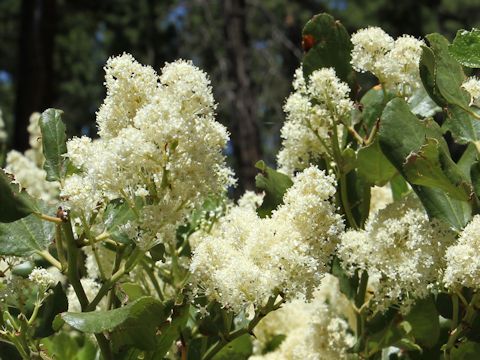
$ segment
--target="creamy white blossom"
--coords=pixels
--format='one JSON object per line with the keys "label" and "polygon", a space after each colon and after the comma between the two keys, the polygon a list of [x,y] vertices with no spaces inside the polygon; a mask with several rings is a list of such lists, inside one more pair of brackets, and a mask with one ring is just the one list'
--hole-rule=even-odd
{"label": "creamy white blossom", "polygon": [[287,297],[295,297],[298,293],[310,296],[312,291],[328,268],[329,261],[337,243],[339,234],[343,229],[343,222],[341,216],[335,213],[335,207],[329,202],[335,193],[335,179],[314,167],[310,167],[295,177],[293,186],[289,188],[284,196],[284,203],[268,218],[259,218],[253,207],[232,207],[227,214],[215,225],[210,233],[204,232],[197,236],[191,266],[192,279],[197,291],[204,294],[237,312],[252,306],[261,306],[269,297],[281,290]]}
{"label": "creamy white blossom", "polygon": [[143,198],[144,203],[138,225],[142,231],[138,243],[146,250],[157,242],[174,242],[176,227],[183,222],[189,211],[201,204],[209,194],[222,194],[234,182],[231,170],[226,165],[222,151],[228,140],[228,134],[224,126],[215,121],[215,104],[207,75],[188,61],[181,60],[165,65],[159,77],[151,67],[141,65],[128,54],[109,59],[105,68],[106,76],[107,96],[97,115],[100,138],[94,141],[85,137],[72,139],[67,144],[68,156],[80,172],[66,179],[62,195],[74,213],[79,213],[88,218],[112,199],[123,198],[133,205],[138,197]]}
{"label": "creamy white blossom", "polygon": [[351,273],[357,269],[368,271],[371,286],[373,290],[373,307],[384,311],[389,305],[398,304],[403,311],[408,311],[409,306],[418,298],[423,298],[428,295],[432,287],[436,285],[441,278],[445,263],[443,258],[447,247],[452,244],[455,238],[454,233],[441,223],[435,220],[430,221],[418,201],[412,195],[403,200],[395,202],[378,211],[368,219],[364,230],[351,230],[343,234],[338,249],[338,255],[342,262],[344,268]]}
{"label": "creamy white blossom", "polygon": [[418,66],[422,51],[421,47],[425,45],[424,41],[415,38],[409,35],[403,35],[395,40],[379,27],[369,27],[361,30],[352,35],[352,42],[354,46],[351,54],[352,58],[351,62],[355,70],[361,72],[370,72],[376,76],[382,84],[392,91],[403,96],[410,96],[414,90],[420,87],[421,83]]}
{"label": "creamy white blossom", "polygon": [[35,283],[39,286],[44,289],[46,289],[52,285],[54,284],[55,280],[54,276],[46,269],[44,268],[35,267],[31,272],[29,275],[29,280]]}
{"label": "creamy white blossom", "polygon": [[354,104],[349,98],[350,88],[336,76],[335,71],[331,68],[325,68],[314,71],[311,75],[308,83],[306,83],[301,68],[296,71],[293,83],[294,91],[288,98],[285,104],[286,121],[281,130],[282,148],[278,154],[277,159],[281,171],[291,175],[297,170],[301,170],[316,162],[327,150],[324,146],[329,146],[330,139],[328,134],[335,126],[340,133],[342,130],[341,121],[348,121]]}
{"label": "creamy white blossom", "polygon": [[469,224],[465,227],[456,243],[448,248],[445,256],[447,265],[443,279],[446,286],[450,288],[460,288],[463,286],[471,288],[476,290],[480,289],[480,260],[478,255],[480,250],[480,215],[476,215]]}
{"label": "creamy white blossom", "polygon": [[315,290],[312,302],[307,302],[303,299],[296,299],[286,304],[282,308],[267,315],[254,330],[255,336],[255,353],[259,354],[266,351],[265,346],[276,336],[286,336],[278,348],[263,355],[250,356],[250,360],[301,360],[305,359],[318,360],[340,360],[349,358],[348,350],[356,343],[351,328],[354,323],[349,323],[349,318],[354,318],[352,309],[349,301],[339,290],[338,279],[331,275],[327,274],[322,281],[321,285]]}
{"label": "creamy white blossom", "polygon": [[386,185],[381,187],[377,186],[373,186],[371,189],[370,208],[370,213],[369,211],[370,217],[374,213],[384,208],[389,204],[393,202],[393,198],[392,191],[390,185]]}
{"label": "creamy white blossom", "polygon": [[360,72],[364,72],[368,71],[374,74],[381,73],[381,68],[379,65],[383,60],[389,51],[393,49],[394,45],[394,39],[390,36],[382,29],[378,27],[369,27],[364,29],[359,30],[351,36],[353,47],[351,54],[352,58],[351,62],[355,70]]}

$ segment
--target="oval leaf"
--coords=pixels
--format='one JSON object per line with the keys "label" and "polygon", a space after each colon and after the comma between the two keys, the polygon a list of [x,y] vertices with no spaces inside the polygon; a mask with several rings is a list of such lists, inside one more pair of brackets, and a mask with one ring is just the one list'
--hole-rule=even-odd
{"label": "oval leaf", "polygon": [[463,65],[472,68],[480,68],[480,29],[473,29],[469,32],[465,30],[458,30],[455,38],[453,42],[448,49],[451,55],[459,62]]}
{"label": "oval leaf", "polygon": [[132,345],[143,350],[153,350],[155,347],[155,333],[160,324],[164,322],[170,314],[167,308],[159,301],[151,297],[143,297],[121,308],[107,311],[98,311],[82,313],[77,313],[69,312],[61,314],[61,318],[69,325],[78,330],[87,333],[101,333],[105,331],[111,332],[111,337],[114,351],[118,351],[122,347],[126,345]]}
{"label": "oval leaf", "polygon": [[67,152],[66,143],[66,128],[61,118],[62,111],[60,110],[50,108],[44,111],[41,116],[39,123],[42,135],[42,139],[43,153],[45,157],[44,169],[47,174],[46,180],[50,181],[58,181],[65,176],[67,166],[66,165],[67,159],[63,156]]}
{"label": "oval leaf", "polygon": [[54,235],[54,223],[43,221],[32,213],[31,215],[11,223],[6,224],[0,223],[0,255],[27,256],[37,251],[42,251],[48,248],[48,245],[53,241]]}

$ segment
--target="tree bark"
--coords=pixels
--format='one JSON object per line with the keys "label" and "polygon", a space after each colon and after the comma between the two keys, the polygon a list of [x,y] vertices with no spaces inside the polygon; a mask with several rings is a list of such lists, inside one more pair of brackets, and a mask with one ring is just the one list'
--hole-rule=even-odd
{"label": "tree bark", "polygon": [[261,159],[262,155],[259,128],[256,116],[257,106],[254,93],[251,85],[248,59],[250,51],[246,26],[246,0],[224,0],[223,5],[225,20],[225,35],[227,52],[229,60],[229,76],[232,81],[234,93],[230,123],[230,128],[233,148],[237,162],[237,174],[239,181],[238,191],[255,188],[255,178],[257,171],[254,166],[256,162]]}
{"label": "tree bark", "polygon": [[15,106],[15,119],[13,147],[21,152],[29,147],[27,129],[31,113],[44,110],[53,103],[53,55],[55,28],[55,15],[56,5],[55,0],[23,0],[21,7],[21,23],[18,56],[18,67],[16,71],[17,84]]}

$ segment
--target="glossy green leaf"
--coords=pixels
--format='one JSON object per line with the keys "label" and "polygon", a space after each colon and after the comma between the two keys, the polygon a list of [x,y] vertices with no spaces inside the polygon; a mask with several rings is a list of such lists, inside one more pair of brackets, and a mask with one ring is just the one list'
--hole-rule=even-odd
{"label": "glossy green leaf", "polygon": [[38,217],[33,214],[16,221],[6,224],[0,222],[0,255],[26,256],[30,255],[36,251],[42,251],[48,248],[48,245],[53,241],[54,235],[54,224],[49,222],[43,221]]}
{"label": "glossy green leaf", "polygon": [[396,169],[385,156],[381,150],[378,141],[374,141],[373,143],[366,147],[361,148],[358,152],[356,164],[359,174],[365,178],[370,184],[381,186],[385,185],[397,172]]}
{"label": "glossy green leaf", "polygon": [[0,222],[5,223],[13,222],[34,213],[38,213],[39,210],[33,198],[27,193],[25,189],[21,188],[19,184],[13,182],[14,180],[13,176],[7,175],[4,171],[0,170]]}
{"label": "glossy green leaf", "polygon": [[256,176],[256,187],[266,193],[262,204],[257,210],[260,217],[265,217],[270,215],[273,210],[283,203],[283,196],[286,191],[293,183],[291,179],[286,175],[274,170],[266,165],[263,161],[258,161],[255,166],[262,172]]}
{"label": "glossy green leaf", "polygon": [[[346,175],[347,190],[347,194],[352,214],[355,219],[356,223],[362,226],[368,217],[370,206],[371,188],[371,184],[361,175],[356,171],[351,171]],[[352,225],[347,222],[347,227]]]}
{"label": "glossy green leaf", "polygon": [[424,118],[433,116],[437,113],[441,111],[441,109],[431,98],[425,89],[425,88],[421,87],[415,91],[408,100],[408,104],[412,113],[419,116]]}
{"label": "glossy green leaf", "polygon": [[467,147],[466,149],[457,163],[458,168],[462,173],[466,179],[470,181],[471,177],[470,173],[472,165],[478,160],[478,152],[476,146],[472,143],[470,143]]}
{"label": "glossy green leaf", "polygon": [[462,67],[450,54],[448,50],[449,43],[447,39],[441,35],[434,33],[426,36],[434,55],[435,62],[434,75],[434,85],[440,95],[447,104],[452,105],[456,105],[470,111],[469,106],[470,97],[461,86],[465,79],[466,78]]}
{"label": "glossy green leaf", "polygon": [[451,55],[461,64],[468,67],[473,68],[480,68],[480,29],[473,29],[470,31],[462,30],[458,30],[455,38],[452,44],[448,48]]}
{"label": "glossy green leaf", "polygon": [[[381,87],[376,86],[367,91],[363,96],[360,101],[361,106],[362,110],[362,127],[366,128],[366,135],[368,135],[376,122],[380,120],[381,115],[385,106],[393,97],[393,95],[389,93],[385,94]],[[384,98],[386,95],[386,99]]]}
{"label": "glossy green leaf", "polygon": [[427,348],[431,348],[436,344],[440,334],[439,314],[436,308],[435,303],[432,297],[427,297],[427,298],[418,300],[404,319],[411,324],[412,328],[411,335],[415,338],[415,342]]}
{"label": "glossy green leaf", "polygon": [[410,183],[430,187],[438,188],[444,191],[454,198],[459,200],[468,201],[471,191],[470,185],[463,179],[463,175],[450,158],[439,145],[439,140],[432,138],[427,138],[421,148],[407,156],[403,167],[403,171]]}
{"label": "glossy green leaf", "polygon": [[447,222],[457,229],[462,229],[471,217],[471,205],[466,201],[458,200],[445,193],[445,189],[434,183],[418,185],[413,184],[411,180],[418,182],[418,178],[407,165],[407,172],[404,166],[407,162],[407,157],[411,161],[415,155],[419,153],[427,138],[435,139],[438,143],[439,162],[442,172],[454,187],[450,191],[455,192],[456,187],[463,187],[463,182],[458,183],[462,176],[461,172],[449,156],[448,149],[438,125],[432,121],[427,120],[421,121],[412,113],[404,100],[397,98],[388,103],[382,115],[381,126],[379,132],[380,147],[385,155],[405,179],[409,181],[423,204],[430,217],[438,218]]}
{"label": "glossy green leaf", "polygon": [[305,52],[303,60],[303,72],[306,80],[316,70],[327,67],[333,67],[337,75],[342,81],[346,82],[353,88],[355,80],[355,74],[350,63],[351,57],[350,53],[353,47],[348,33],[340,21],[336,20],[330,15],[323,13],[314,16],[305,26],[303,30],[303,45]]}
{"label": "glossy green leaf", "polygon": [[412,187],[424,206],[430,218],[437,218],[449,224],[455,229],[459,231],[463,229],[466,224],[472,219],[472,210],[471,205],[467,202],[454,199],[450,197],[443,191],[439,189],[417,186],[412,186]]}
{"label": "glossy green leaf", "polygon": [[476,360],[480,359],[480,344],[472,341],[468,341],[463,343],[462,343],[457,347],[453,347],[450,354],[450,360]]}
{"label": "glossy green leaf", "polygon": [[67,160],[64,155],[67,151],[66,142],[66,128],[61,118],[63,111],[51,108],[44,111],[41,116],[39,123],[42,135],[42,140],[43,152],[45,159],[44,168],[47,174],[47,181],[59,181],[65,176],[67,168]]}
{"label": "glossy green leaf", "polygon": [[476,161],[478,162],[473,163],[470,172],[472,182],[475,193],[479,198],[480,194],[480,162]]}
{"label": "glossy green leaf", "polygon": [[406,195],[411,191],[407,183],[401,174],[398,173],[391,179],[390,184],[393,200],[396,201],[400,199]]}
{"label": "glossy green leaf", "polygon": [[253,348],[251,339],[249,334],[245,334],[230,342],[217,353],[211,360],[241,360],[248,359],[250,355],[252,355]]}
{"label": "glossy green leaf", "polygon": [[131,345],[143,350],[154,350],[156,342],[155,335],[157,329],[170,315],[167,308],[159,301],[151,297],[143,297],[121,308],[107,311],[98,311],[82,313],[69,312],[61,314],[61,318],[69,325],[78,330],[87,333],[100,333],[106,331],[111,332],[111,339],[114,352],[116,352],[124,346]]}
{"label": "glossy green leaf", "polygon": [[452,135],[456,142],[461,144],[465,144],[472,141],[480,141],[480,120],[476,119],[462,108],[456,105],[450,105],[446,110],[446,114],[447,116],[442,128],[445,131],[450,131]]}
{"label": "glossy green leaf", "polygon": [[138,299],[147,295],[141,285],[136,283],[122,283],[120,286],[120,290],[126,297],[129,301],[134,301]]}
{"label": "glossy green leaf", "polygon": [[43,348],[44,348],[49,356],[54,359],[83,360],[92,360],[97,359],[97,349],[93,342],[85,337],[83,343],[81,342],[82,338],[78,336],[73,336],[65,332],[60,333],[50,337],[42,339]]}
{"label": "glossy green leaf", "polygon": [[443,98],[441,94],[436,86],[436,68],[435,55],[433,51],[428,47],[422,45],[422,53],[419,64],[419,71],[423,86],[427,93],[433,101],[437,104],[442,107],[446,106],[446,102]]}

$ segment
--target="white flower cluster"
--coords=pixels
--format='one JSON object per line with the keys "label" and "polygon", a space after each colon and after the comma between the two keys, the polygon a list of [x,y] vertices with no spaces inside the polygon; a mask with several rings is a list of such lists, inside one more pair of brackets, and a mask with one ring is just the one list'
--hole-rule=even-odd
{"label": "white flower cluster", "polygon": [[361,30],[352,35],[351,40],[354,46],[352,53],[352,58],[351,62],[355,70],[361,72],[371,72],[390,90],[392,90],[404,96],[409,96],[416,89],[420,87],[421,83],[418,66],[422,51],[421,47],[425,45],[424,40],[419,40],[409,35],[403,35],[395,40],[379,27],[369,27]]}
{"label": "white flower cluster", "polygon": [[386,185],[381,187],[377,186],[373,186],[371,189],[371,194],[369,214],[370,216],[379,210],[383,209],[389,204],[393,202],[393,197],[391,187],[388,185]]}
{"label": "white flower cluster", "polygon": [[480,215],[476,215],[468,225],[464,229],[456,243],[447,249],[446,254],[446,259],[447,265],[444,276],[444,284],[449,288],[460,288],[463,286],[471,288],[476,290],[480,289],[480,260],[478,255],[480,250]]}
{"label": "white flower cluster", "polygon": [[285,339],[281,343],[278,348],[263,355],[250,356],[250,360],[301,360],[305,359],[332,360],[340,360],[350,358],[347,352],[355,343],[355,337],[351,334],[348,318],[352,317],[352,311],[349,301],[339,292],[338,279],[331,275],[327,274],[319,287],[315,292],[313,299],[310,303],[298,298],[288,303],[283,307],[269,314],[261,321],[254,331],[256,339],[255,343],[256,353],[262,353],[274,337],[284,335]]}
{"label": "white flower cluster", "polygon": [[52,285],[54,285],[55,279],[53,275],[46,269],[45,268],[41,268],[36,267],[32,271],[29,276],[29,280],[35,283],[40,287],[44,289],[46,289]]}
{"label": "white flower cluster", "polygon": [[207,75],[187,61],[180,60],[165,66],[159,77],[151,67],[140,65],[131,55],[125,54],[109,59],[105,68],[106,76],[107,96],[97,115],[100,139],[93,141],[86,137],[72,139],[67,143],[68,155],[72,162],[81,172],[67,178],[62,194],[74,212],[83,213],[87,217],[100,205],[116,198],[124,198],[134,204],[136,197],[149,198],[139,221],[144,231],[143,238],[162,238],[162,242],[171,240],[177,224],[183,220],[188,210],[201,203],[209,193],[221,193],[233,183],[231,171],[226,167],[222,150],[228,140],[227,130],[214,119],[215,104]]}
{"label": "white flower cluster", "polygon": [[40,113],[34,113],[30,116],[28,129],[29,134],[29,143],[31,147],[23,154],[15,150],[10,151],[7,155],[6,160],[6,165],[5,169],[9,172],[15,174],[15,178],[28,193],[34,198],[43,200],[48,202],[57,199],[59,192],[59,182],[51,182],[46,180],[46,173],[43,168],[43,164],[45,160],[42,149],[41,133],[39,123],[40,117]]}
{"label": "white flower cluster", "polygon": [[455,239],[454,233],[437,221],[430,222],[419,202],[410,196],[403,200],[392,203],[369,218],[365,226],[365,230],[356,231],[352,230],[343,234],[338,249],[338,256],[342,261],[342,265],[350,274],[357,269],[367,271],[369,275],[370,285],[373,289],[373,308],[382,311],[391,305],[399,305],[401,310],[406,312],[416,298],[423,298],[428,295],[430,290],[441,278],[445,263],[444,258],[445,250]]}
{"label": "white flower cluster", "polygon": [[196,237],[196,245],[190,268],[195,291],[203,293],[208,297],[237,312],[248,307],[261,306],[269,297],[277,292],[282,292],[291,298],[301,293],[309,296],[325,272],[338,240],[339,233],[343,231],[343,222],[341,216],[335,213],[335,208],[329,201],[335,193],[335,179],[314,167],[310,167],[295,177],[293,186],[286,191],[283,204],[269,218],[259,218],[252,206],[232,207],[226,215],[215,225],[210,233],[204,233]]}
{"label": "white flower cluster", "polygon": [[463,88],[468,92],[471,97],[470,105],[480,106],[480,80],[478,77],[472,76],[473,77],[469,77],[462,85],[462,89]]}
{"label": "white flower cluster", "polygon": [[284,109],[287,119],[281,130],[282,148],[277,157],[278,163],[281,171],[291,175],[296,170],[301,170],[314,163],[326,151],[325,142],[329,142],[329,133],[335,125],[341,130],[340,122],[349,120],[354,103],[348,98],[350,90],[347,84],[339,80],[332,68],[325,68],[314,71],[311,75],[308,84],[303,77],[302,68],[296,70],[293,86],[295,91],[287,99]]}

